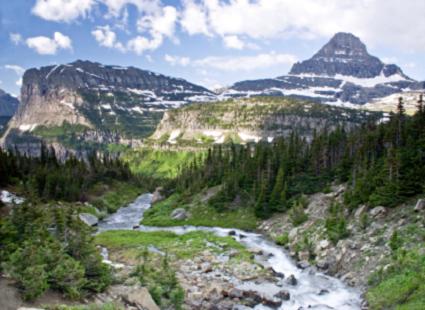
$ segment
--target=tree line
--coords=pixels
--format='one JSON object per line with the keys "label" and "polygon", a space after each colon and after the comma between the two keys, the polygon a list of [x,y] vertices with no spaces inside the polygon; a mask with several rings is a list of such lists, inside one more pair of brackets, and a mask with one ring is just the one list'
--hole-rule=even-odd
{"label": "tree line", "polygon": [[49,148],[42,144],[40,157],[30,157],[23,155],[16,151],[8,151],[0,149],[0,186],[5,186],[18,184],[31,196],[47,200],[80,201],[84,201],[86,192],[94,183],[108,179],[127,181],[134,177],[133,176],[127,164],[115,157],[109,156],[105,154],[100,157],[95,153],[91,153],[85,161],[69,155],[65,161],[61,161],[57,158],[53,148]]}
{"label": "tree line", "polygon": [[348,206],[355,208],[360,204],[394,206],[417,194],[424,192],[425,168],[425,109],[422,95],[419,100],[417,112],[412,116],[406,116],[403,101],[400,97],[396,113],[390,113],[388,121],[379,123],[368,122],[350,132],[341,127],[331,131],[314,132],[312,139],[303,138],[295,131],[288,137],[277,138],[271,143],[262,142],[257,144],[239,145],[217,145],[181,169],[180,174],[170,186],[186,195],[191,195],[205,188],[220,185],[221,189],[217,195],[210,200],[210,204],[221,210],[231,207],[238,201],[244,200],[244,204],[255,208],[257,216],[264,218],[277,211],[286,211],[293,205],[295,200],[303,194],[308,194],[323,190],[333,181],[345,182],[349,185],[345,199]]}

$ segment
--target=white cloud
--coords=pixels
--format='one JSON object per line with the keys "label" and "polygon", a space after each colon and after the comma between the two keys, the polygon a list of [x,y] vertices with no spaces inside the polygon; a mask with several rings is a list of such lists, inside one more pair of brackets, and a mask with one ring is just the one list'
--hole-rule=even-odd
{"label": "white cloud", "polygon": [[93,35],[100,46],[109,47],[107,48],[112,48],[125,52],[125,48],[121,42],[117,41],[117,37],[115,32],[112,31],[108,25],[106,26],[99,26],[94,30],[92,31],[92,35]]}
{"label": "white cloud", "polygon": [[56,54],[57,50],[62,49],[72,49],[72,43],[71,39],[67,36],[59,32],[55,32],[52,38],[44,36],[40,36],[28,38],[25,41],[28,47],[34,49],[38,53],[42,55],[52,55]]}
{"label": "white cloud", "polygon": [[182,66],[187,66],[189,65],[191,61],[189,57],[184,57],[174,56],[167,54],[164,56],[164,60],[169,63],[173,66],[177,65]]}
{"label": "white cloud", "polygon": [[198,34],[210,35],[208,28],[207,21],[207,17],[205,9],[200,5],[196,4],[191,0],[185,0],[184,3],[184,8],[180,22],[183,29],[191,35]]}
{"label": "white cloud", "polygon": [[22,67],[18,65],[14,65],[8,64],[4,66],[5,69],[14,71],[17,74],[15,75],[22,76],[25,71],[26,70]]}
{"label": "white cloud", "polygon": [[126,6],[131,5],[135,6],[139,12],[144,12],[149,14],[156,11],[160,8],[161,4],[160,0],[99,0],[99,2],[103,3],[108,9],[109,14],[116,17],[122,14]]}
{"label": "white cloud", "polygon": [[67,36],[59,32],[55,32],[54,35],[54,40],[59,48],[64,49],[72,49],[72,43],[71,39]]}
{"label": "white cloud", "polygon": [[161,45],[164,37],[174,38],[175,27],[178,16],[177,10],[171,6],[165,6],[153,14],[149,14],[142,17],[137,21],[137,28],[140,33],[148,33],[152,37],[151,41],[162,42],[158,45]]}
{"label": "white cloud", "polygon": [[[291,65],[297,61],[296,56],[289,54],[284,54],[272,52],[270,53],[264,53],[251,56],[242,56],[238,57],[226,56],[211,56],[199,59],[192,60],[187,57],[175,56],[166,54],[164,58],[166,61],[172,65],[186,66],[190,65],[197,68],[210,68],[225,71],[250,71],[258,69],[262,69],[278,65]],[[201,73],[206,71],[201,69]]]}
{"label": "white cloud", "polygon": [[18,65],[14,65],[9,64],[5,65],[4,64],[4,69],[13,71],[19,77],[15,84],[20,87],[22,86],[22,75],[24,74],[25,70],[24,68]]}
{"label": "white cloud", "polygon": [[223,41],[226,47],[240,50],[244,48],[246,44],[235,35],[228,35],[230,36],[225,36],[223,37]]}
{"label": "white cloud", "polygon": [[60,22],[70,22],[80,17],[85,17],[91,10],[93,6],[96,2],[95,0],[37,0],[36,4],[32,9],[32,13],[37,16],[46,20]]}
{"label": "white cloud", "polygon": [[18,44],[22,43],[23,39],[22,40],[22,35],[18,33],[10,33],[9,35],[10,41],[11,41],[16,45],[20,45]]}
{"label": "white cloud", "polygon": [[150,39],[140,36],[138,36],[128,41],[127,46],[127,50],[131,51],[139,55],[143,54],[146,51],[150,50],[154,50],[156,49],[162,44],[163,40],[162,36],[155,36],[154,38]]}
{"label": "white cloud", "polygon": [[[255,0],[251,1],[243,0],[224,1],[214,0],[201,0],[196,4],[191,0],[183,2],[183,10],[181,24],[183,29],[190,34],[211,34],[216,36],[225,37],[231,35],[243,36],[260,40],[294,36],[306,38],[329,37],[335,33],[341,31],[353,32],[370,44],[399,45],[401,49],[425,50],[425,37],[423,33],[425,22],[423,15],[425,11],[425,0],[388,0],[384,1],[378,0],[296,0]],[[189,18],[184,17],[194,15],[197,19],[196,23]]]}

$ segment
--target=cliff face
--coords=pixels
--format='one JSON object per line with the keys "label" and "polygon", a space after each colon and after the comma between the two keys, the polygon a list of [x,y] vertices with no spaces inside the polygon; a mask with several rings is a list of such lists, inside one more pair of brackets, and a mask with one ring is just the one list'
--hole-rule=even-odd
{"label": "cliff face", "polygon": [[227,141],[232,141],[236,143],[257,142],[261,140],[272,141],[275,137],[288,135],[295,130],[309,140],[316,131],[327,129],[331,130],[338,126],[342,126],[349,129],[371,118],[376,120],[381,117],[381,113],[375,113],[329,106],[313,103],[282,98],[253,98],[241,100],[231,100],[207,104],[194,104],[173,110],[167,111],[150,140],[156,143],[181,144],[188,144],[201,145],[211,143],[223,143]]}
{"label": "cliff face", "polygon": [[10,123],[3,138],[3,143],[10,146],[23,141],[30,141],[29,137],[43,139],[49,138],[59,140],[64,137],[55,137],[55,133],[64,134],[64,128],[73,127],[72,132],[82,139],[97,137],[97,142],[106,143],[113,143],[143,138],[151,134],[155,128],[165,110],[182,105],[195,100],[202,100],[206,101],[214,99],[215,95],[207,89],[180,79],[170,77],[131,67],[106,66],[101,64],[85,61],[77,61],[73,63],[27,70],[23,77],[23,84],[21,90],[21,98],[22,104]]}

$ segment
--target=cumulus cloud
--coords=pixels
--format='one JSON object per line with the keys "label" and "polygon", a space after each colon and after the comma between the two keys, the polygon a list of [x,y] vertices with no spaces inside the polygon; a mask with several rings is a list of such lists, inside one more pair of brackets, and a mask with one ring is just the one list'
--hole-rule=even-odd
{"label": "cumulus cloud", "polygon": [[226,47],[234,49],[238,49],[240,50],[244,48],[245,47],[245,43],[236,36],[234,35],[228,35],[230,36],[225,36],[223,39],[223,41]]}
{"label": "cumulus cloud", "polygon": [[14,83],[18,86],[21,87],[22,85],[22,75],[24,74],[25,70],[24,68],[18,65],[9,64],[5,64],[7,65],[4,65],[4,69],[13,71],[18,77],[18,80]]}
{"label": "cumulus cloud", "polygon": [[164,56],[164,60],[173,66],[179,65],[180,66],[187,66],[189,65],[191,61],[189,57],[184,57],[174,56],[167,54]]}
{"label": "cumulus cloud", "polygon": [[21,76],[25,71],[26,70],[22,67],[18,65],[6,64],[4,67],[5,69],[14,71],[18,76]]}
{"label": "cumulus cloud", "polygon": [[80,17],[85,17],[91,10],[93,6],[96,2],[95,0],[37,0],[36,4],[32,9],[32,13],[37,16],[46,20],[60,22],[69,22],[74,20]]}
{"label": "cumulus cloud", "polygon": [[99,0],[99,2],[104,4],[107,8],[110,15],[116,17],[122,14],[126,6],[131,5],[135,6],[140,12],[144,12],[150,14],[157,11],[161,6],[161,0]]}
{"label": "cumulus cloud", "polygon": [[177,40],[174,36],[178,13],[174,7],[170,6],[163,7],[160,7],[155,10],[153,10],[148,14],[144,14],[137,20],[137,29],[140,34],[139,34],[132,38],[125,44],[119,41],[115,32],[108,26],[98,26],[94,31],[93,29],[92,34],[100,46],[117,49],[123,52],[129,51],[140,55],[147,51],[151,51],[156,49],[161,46],[165,38],[170,38],[177,42]]}
{"label": "cumulus cloud", "polygon": [[169,55],[165,55],[165,61],[173,65],[187,66],[190,65],[197,68],[210,68],[225,71],[250,71],[258,69],[262,69],[278,65],[291,65],[297,61],[296,56],[289,54],[284,54],[273,52],[269,53],[263,53],[252,56],[242,56],[238,57],[226,56],[213,56],[192,60],[187,57]]}
{"label": "cumulus cloud", "polygon": [[124,52],[125,48],[121,42],[117,41],[117,37],[115,32],[111,30],[109,26],[108,25],[106,26],[98,26],[94,31],[93,29],[92,34],[100,46],[117,49]]}
{"label": "cumulus cloud", "polygon": [[[192,1],[184,1],[183,6],[181,25],[189,34],[206,33],[223,37],[231,35],[241,35],[255,39],[267,39],[291,36],[295,36],[308,38],[329,37],[340,31],[348,31],[359,35],[369,43],[392,45],[397,42],[405,49],[409,48],[413,50],[425,50],[425,37],[422,32],[425,27],[425,20],[422,15],[425,10],[425,1],[421,0],[404,1],[400,0],[343,0],[339,1],[331,0],[257,0],[253,1],[239,0],[228,1],[210,0],[203,0],[196,3]],[[186,16],[194,16],[198,18],[197,24],[202,25],[200,28]],[[411,27],[414,20],[415,26]]]}
{"label": "cumulus cloud", "polygon": [[163,40],[162,36],[155,36],[154,38],[150,39],[147,38],[142,36],[138,36],[128,41],[127,45],[127,49],[139,55],[143,54],[146,51],[150,50],[154,50],[156,49],[162,44]]}
{"label": "cumulus cloud", "polygon": [[146,46],[152,47],[166,38],[178,41],[175,35],[176,27],[191,35],[202,35],[221,38],[226,47],[240,49],[249,47],[245,41],[263,41],[293,36],[305,38],[329,38],[335,33],[341,31],[351,32],[359,36],[368,44],[393,46],[397,44],[399,48],[408,51],[425,51],[425,37],[423,33],[425,22],[423,15],[425,11],[425,0],[339,0],[234,0],[230,1],[220,0],[181,0],[181,4],[165,5],[159,0],[37,0],[31,12],[49,21],[67,22],[86,17],[96,8],[101,7],[107,10],[106,18],[116,18],[116,26],[120,25],[117,18],[123,18],[128,7],[133,5],[137,10],[137,25],[140,35],[131,40],[132,51],[135,46],[142,47],[136,50],[146,50]]}
{"label": "cumulus cloud", "polygon": [[183,29],[191,35],[198,34],[210,35],[208,28],[208,19],[206,11],[204,7],[195,3],[191,0],[185,0],[184,3],[184,10],[183,10],[180,22]]}
{"label": "cumulus cloud", "polygon": [[59,32],[55,32],[52,38],[44,36],[40,36],[28,38],[25,41],[28,47],[35,50],[38,54],[45,55],[52,55],[56,54],[59,49],[72,49],[72,43],[71,39],[67,36]]}

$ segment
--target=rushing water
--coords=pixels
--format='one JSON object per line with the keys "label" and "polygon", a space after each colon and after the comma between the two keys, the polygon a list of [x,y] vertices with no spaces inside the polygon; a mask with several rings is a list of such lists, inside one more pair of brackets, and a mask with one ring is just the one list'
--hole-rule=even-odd
{"label": "rushing water", "polygon": [[[310,269],[303,270],[297,267],[294,262],[284,250],[283,248],[276,245],[259,234],[241,231],[236,229],[227,229],[215,227],[196,227],[192,226],[172,227],[160,227],[138,226],[142,218],[145,211],[151,207],[152,194],[145,194],[140,196],[132,203],[127,206],[122,208],[99,223],[99,232],[110,230],[120,230],[137,229],[143,231],[170,231],[178,234],[182,234],[193,231],[208,231],[220,236],[227,236],[231,230],[236,233],[235,238],[248,248],[261,250],[264,254],[265,260],[259,262],[266,266],[272,267],[274,271],[283,273],[286,277],[293,274],[299,282],[296,286],[285,284],[279,287],[272,283],[262,284],[256,284],[252,282],[241,283],[237,288],[244,289],[255,290],[266,294],[272,296],[283,289],[289,291],[291,297],[289,301],[283,301],[282,305],[280,309],[290,310],[303,309],[325,309],[348,310],[360,309],[361,300],[359,291],[355,289],[348,287],[341,281]],[[259,304],[255,309],[270,309]],[[325,294],[319,294],[321,290],[329,291]]]}

